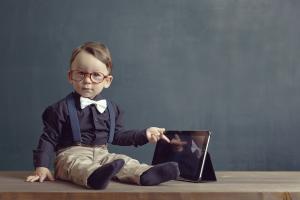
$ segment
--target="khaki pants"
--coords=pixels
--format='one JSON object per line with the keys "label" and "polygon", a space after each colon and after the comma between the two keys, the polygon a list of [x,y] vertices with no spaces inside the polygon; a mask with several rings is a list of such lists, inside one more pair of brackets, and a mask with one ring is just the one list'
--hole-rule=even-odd
{"label": "khaki pants", "polygon": [[57,154],[55,164],[55,177],[59,179],[70,181],[80,185],[88,187],[87,182],[88,177],[98,168],[105,164],[109,163],[117,159],[123,159],[125,162],[123,168],[114,176],[122,182],[140,184],[140,175],[145,171],[152,167],[146,164],[141,164],[140,162],[125,155],[119,154],[109,153],[106,146],[104,145],[100,147],[89,147],[75,146],[69,147],[65,149],[60,150]]}

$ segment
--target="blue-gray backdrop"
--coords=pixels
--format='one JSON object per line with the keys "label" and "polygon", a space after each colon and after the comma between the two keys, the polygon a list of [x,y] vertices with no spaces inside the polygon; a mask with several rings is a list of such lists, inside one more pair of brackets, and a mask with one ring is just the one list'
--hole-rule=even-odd
{"label": "blue-gray backdrop", "polygon": [[[125,111],[125,123],[127,128],[144,128],[150,126],[160,126],[169,129],[189,130],[208,129],[213,131],[210,150],[216,170],[300,170],[299,147],[300,136],[300,25],[300,1],[296,0],[115,0],[54,0],[50,1],[36,0],[0,0],[0,64],[1,69],[0,88],[1,93],[0,130],[1,134],[0,149],[0,170],[32,170],[32,153],[42,129],[41,114],[46,106],[62,98],[72,90],[66,79],[71,50],[86,41],[96,40],[105,43],[112,51],[114,67],[114,80],[111,88],[103,93],[118,103]],[[149,144],[139,148],[112,147],[112,151],[125,153],[150,164],[154,146]]]}

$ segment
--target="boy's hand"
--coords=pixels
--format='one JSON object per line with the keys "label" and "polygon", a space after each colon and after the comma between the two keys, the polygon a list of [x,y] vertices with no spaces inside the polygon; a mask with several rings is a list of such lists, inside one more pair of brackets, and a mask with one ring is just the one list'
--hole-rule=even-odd
{"label": "boy's hand", "polygon": [[146,134],[147,138],[150,143],[155,143],[160,139],[162,139],[169,143],[170,141],[164,134],[165,130],[164,128],[152,127],[151,127],[146,130]]}
{"label": "boy's hand", "polygon": [[35,171],[35,175],[32,175],[27,177],[26,182],[33,182],[37,181],[42,182],[45,180],[55,181],[53,180],[55,180],[53,176],[52,175],[52,174],[48,168],[44,167],[37,167]]}

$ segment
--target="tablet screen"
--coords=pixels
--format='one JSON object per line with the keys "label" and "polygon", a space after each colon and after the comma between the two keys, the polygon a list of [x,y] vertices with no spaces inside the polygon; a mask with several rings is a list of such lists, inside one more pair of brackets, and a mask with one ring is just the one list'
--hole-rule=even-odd
{"label": "tablet screen", "polygon": [[159,140],[156,147],[152,163],[153,165],[165,162],[174,161],[178,163],[181,177],[192,180],[198,180],[201,176],[202,170],[204,165],[203,161],[206,155],[210,135],[210,131],[166,131],[165,135],[171,140],[170,144],[163,140]]}

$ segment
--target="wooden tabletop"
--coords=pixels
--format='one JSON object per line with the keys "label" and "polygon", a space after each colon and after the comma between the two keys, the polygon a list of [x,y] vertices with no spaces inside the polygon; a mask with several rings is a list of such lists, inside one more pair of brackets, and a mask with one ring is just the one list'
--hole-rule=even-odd
{"label": "wooden tabletop", "polygon": [[8,171],[2,171],[0,174],[0,200],[5,199],[20,199],[24,200],[29,199],[57,199],[61,200],[68,199],[103,199],[126,200],[141,199],[145,200],[160,199],[184,200],[191,199],[210,199],[208,200],[231,199],[266,199],[270,200],[281,199],[287,200],[294,199],[300,199],[300,172],[279,172],[275,171],[271,172],[256,172],[250,171],[244,172],[232,171],[216,172],[218,182],[197,183],[193,183],[178,181],[170,181],[157,186],[141,186],[126,184],[115,182],[111,182],[106,190],[92,190],[81,187],[68,182],[61,181],[38,183],[29,183],[24,181],[26,176],[32,172]]}

